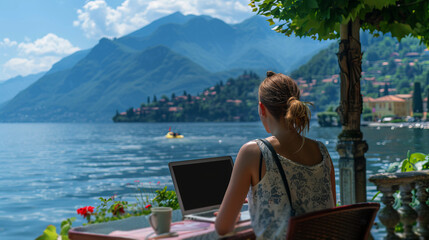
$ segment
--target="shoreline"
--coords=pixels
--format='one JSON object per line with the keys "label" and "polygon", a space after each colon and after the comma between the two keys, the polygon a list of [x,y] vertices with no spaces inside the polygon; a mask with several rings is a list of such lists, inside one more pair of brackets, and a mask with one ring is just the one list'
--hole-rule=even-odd
{"label": "shoreline", "polygon": [[374,127],[378,128],[383,127],[389,127],[393,129],[396,128],[406,128],[425,129],[429,129],[429,122],[410,122],[392,123],[387,123],[371,122],[367,122],[367,124],[366,126],[370,127]]}

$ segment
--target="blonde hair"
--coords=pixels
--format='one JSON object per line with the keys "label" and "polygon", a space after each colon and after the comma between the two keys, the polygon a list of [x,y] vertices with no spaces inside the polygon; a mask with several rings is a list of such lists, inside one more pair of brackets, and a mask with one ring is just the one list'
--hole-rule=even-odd
{"label": "blonde hair", "polygon": [[290,78],[290,77],[280,73],[275,73],[269,70],[266,77],[259,87],[259,100],[275,118],[279,119],[284,117],[289,128],[293,128],[300,134],[305,134],[309,129],[311,114],[309,107],[308,108],[309,103],[300,101],[300,90],[295,81]]}

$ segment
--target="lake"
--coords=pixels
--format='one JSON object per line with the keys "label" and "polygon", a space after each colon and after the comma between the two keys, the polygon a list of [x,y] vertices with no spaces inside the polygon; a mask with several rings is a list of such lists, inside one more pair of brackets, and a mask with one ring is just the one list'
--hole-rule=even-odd
{"label": "lake", "polygon": [[[81,216],[76,215],[76,209],[88,205],[99,205],[98,197],[109,197],[117,193],[118,198],[132,201],[135,190],[130,184],[137,180],[144,183],[159,182],[173,189],[167,163],[173,161],[228,155],[235,157],[242,144],[252,139],[269,136],[258,121],[250,123],[132,123],[116,124],[112,123],[100,124],[60,124],[44,123],[0,124],[0,162],[2,166],[0,170],[0,240],[23,239],[34,239],[41,234],[48,224],[53,224],[58,228],[61,221],[69,217],[78,217],[73,226],[79,226],[84,222]],[[363,128],[364,138],[370,147],[366,155],[368,176],[382,171],[390,163],[405,158],[407,150],[429,153],[429,130],[401,128]],[[335,149],[340,128],[319,128],[315,122],[308,135],[323,142],[327,147],[334,162],[338,182],[338,155]],[[170,127],[184,135],[185,139],[166,139],[164,136]],[[376,193],[375,187],[368,182],[368,199]]]}

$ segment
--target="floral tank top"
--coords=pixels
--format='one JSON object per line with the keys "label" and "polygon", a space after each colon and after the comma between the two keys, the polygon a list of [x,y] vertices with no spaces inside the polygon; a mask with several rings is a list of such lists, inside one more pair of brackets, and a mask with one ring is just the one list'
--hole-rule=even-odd
{"label": "floral tank top", "polygon": [[[248,193],[249,210],[251,218],[251,222],[254,232],[258,239],[285,239],[290,215],[290,203],[282,180],[276,164],[271,152],[261,140],[255,140],[261,150],[266,166],[266,173],[259,183],[251,187]],[[318,142],[321,153],[323,158],[321,162],[312,166],[303,165],[292,161],[280,155],[278,155],[283,168],[290,188],[292,203],[297,215],[313,211],[334,207],[335,205],[332,194],[331,185],[331,159],[325,146],[320,142]]]}

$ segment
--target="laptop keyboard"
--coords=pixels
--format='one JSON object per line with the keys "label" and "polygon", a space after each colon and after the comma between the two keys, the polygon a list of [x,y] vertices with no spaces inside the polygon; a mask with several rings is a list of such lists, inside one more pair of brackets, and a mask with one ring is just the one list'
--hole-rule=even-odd
{"label": "laptop keyboard", "polygon": [[[211,211],[199,213],[193,214],[196,216],[205,217],[212,218],[210,217],[215,217],[214,213],[219,210],[213,210]],[[241,212],[249,210],[248,209],[248,204],[244,204],[242,207]]]}
{"label": "laptop keyboard", "polygon": [[214,213],[217,211],[208,211],[210,212],[206,212],[195,214],[193,215],[204,217],[215,217]]}

